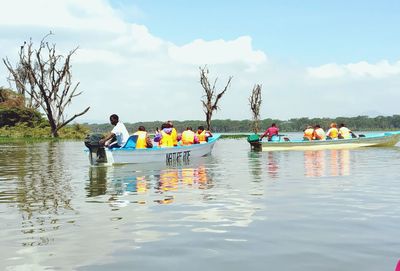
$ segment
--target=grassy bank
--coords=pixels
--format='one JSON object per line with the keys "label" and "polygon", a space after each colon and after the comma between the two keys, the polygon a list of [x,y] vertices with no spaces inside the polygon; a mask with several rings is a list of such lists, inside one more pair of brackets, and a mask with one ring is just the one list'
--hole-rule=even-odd
{"label": "grassy bank", "polygon": [[26,140],[47,140],[70,139],[74,139],[83,140],[90,131],[88,128],[83,125],[79,124],[75,124],[70,126],[65,127],[59,131],[59,138],[53,138],[49,135],[51,134],[50,127],[46,126],[42,127],[31,127],[24,123],[20,123],[14,126],[5,126],[0,128],[0,141],[5,142],[5,141]]}

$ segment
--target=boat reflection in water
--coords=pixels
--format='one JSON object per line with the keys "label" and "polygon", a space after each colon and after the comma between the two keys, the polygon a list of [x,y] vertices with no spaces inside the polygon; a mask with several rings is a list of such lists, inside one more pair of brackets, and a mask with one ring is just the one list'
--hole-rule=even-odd
{"label": "boat reflection in water", "polygon": [[159,169],[152,169],[149,167],[134,165],[125,165],[118,167],[91,167],[89,173],[89,183],[86,188],[88,198],[95,197],[108,196],[107,200],[114,205],[121,207],[130,203],[145,204],[154,203],[165,204],[169,204],[175,201],[176,194],[185,189],[197,189],[201,190],[213,188],[212,181],[208,174],[207,170],[203,163],[200,164],[176,165],[169,167],[164,166]]}
{"label": "boat reflection in water", "polygon": [[350,175],[350,159],[352,150],[346,149],[333,149],[331,150],[310,150],[298,152],[277,151],[265,152],[249,152],[249,169],[252,174],[255,181],[260,181],[266,178],[272,180],[282,178],[289,173],[285,171],[289,167],[298,174],[304,174],[305,177],[325,177],[346,176]]}
{"label": "boat reflection in water", "polygon": [[305,176],[308,177],[333,176],[346,176],[350,174],[350,150],[346,149],[339,149],[335,150],[326,150],[308,151],[304,151],[304,160]]}

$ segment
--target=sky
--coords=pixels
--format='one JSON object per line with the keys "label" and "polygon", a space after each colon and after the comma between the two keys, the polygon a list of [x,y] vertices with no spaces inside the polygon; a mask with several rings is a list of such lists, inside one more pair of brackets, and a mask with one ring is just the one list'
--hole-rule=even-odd
{"label": "sky", "polygon": [[[74,99],[66,114],[72,116],[90,106],[89,112],[78,118],[75,122],[107,123],[109,115],[116,113],[125,122],[180,120],[205,120],[201,101],[205,91],[201,88],[199,68],[207,66],[211,83],[217,79],[216,88],[219,93],[232,75],[231,85],[219,103],[219,110],[213,114],[213,119],[228,119],[237,120],[252,119],[248,100],[255,84],[262,84],[261,118],[274,118],[284,120],[303,117],[330,117],[367,115],[371,116],[399,114],[400,86],[400,1],[370,1],[352,0],[323,1],[317,0],[248,1],[208,0],[199,1],[167,0],[35,0],[0,0],[1,11],[0,22],[0,58],[7,58],[13,63],[17,63],[19,46],[31,38],[35,47],[48,32],[55,33],[47,39],[56,45],[57,53],[65,55],[78,46],[71,60],[73,80],[83,93]],[[0,86],[15,88],[7,81],[8,71],[1,61],[0,70]]]}

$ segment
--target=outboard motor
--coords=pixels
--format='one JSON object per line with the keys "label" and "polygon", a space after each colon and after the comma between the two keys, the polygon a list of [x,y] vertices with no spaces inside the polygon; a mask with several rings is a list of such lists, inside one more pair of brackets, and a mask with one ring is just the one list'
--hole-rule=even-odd
{"label": "outboard motor", "polygon": [[103,137],[103,135],[98,133],[94,133],[96,134],[90,134],[86,137],[84,142],[85,146],[89,149],[89,156],[90,162],[91,164],[102,163],[106,163],[107,161],[106,155],[105,152],[105,148],[99,144],[99,142]]}
{"label": "outboard motor", "polygon": [[247,137],[247,141],[250,143],[251,149],[257,151],[261,151],[262,149],[262,143],[260,141],[259,135],[257,134],[252,134]]}

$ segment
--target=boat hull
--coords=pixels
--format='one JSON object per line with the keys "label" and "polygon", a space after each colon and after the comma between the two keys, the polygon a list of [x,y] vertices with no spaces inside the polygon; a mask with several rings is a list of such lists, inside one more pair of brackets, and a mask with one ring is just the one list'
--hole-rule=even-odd
{"label": "boat hull", "polygon": [[399,142],[400,138],[400,132],[389,132],[385,133],[363,137],[354,138],[350,139],[326,140],[300,141],[302,140],[293,141],[265,142],[254,143],[260,149],[263,151],[295,150],[310,150],[333,149],[345,149],[364,147],[389,147],[394,145]]}
{"label": "boat hull", "polygon": [[179,162],[186,162],[193,158],[205,156],[211,153],[214,146],[220,135],[214,135],[208,142],[200,144],[195,144],[187,146],[167,147],[163,148],[157,147],[146,149],[124,148],[114,149],[105,149],[105,153],[106,159],[99,162],[94,155],[89,154],[89,160],[92,165],[132,164],[136,164],[158,162],[164,162],[168,164]]}

